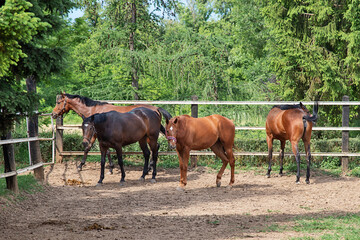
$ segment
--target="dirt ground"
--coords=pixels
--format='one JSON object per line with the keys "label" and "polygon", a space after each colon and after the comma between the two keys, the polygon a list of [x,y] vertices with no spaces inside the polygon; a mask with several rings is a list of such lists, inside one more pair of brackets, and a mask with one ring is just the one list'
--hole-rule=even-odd
{"label": "dirt ground", "polygon": [[[191,169],[188,173],[188,185],[185,192],[178,191],[179,169],[158,169],[157,183],[151,184],[149,176],[144,183],[138,180],[141,175],[141,167],[126,167],[126,186],[119,186],[120,172],[116,169],[113,175],[106,174],[103,186],[96,187],[100,172],[100,163],[87,163],[82,172],[77,172],[74,161],[46,167],[44,192],[28,195],[25,200],[4,207],[0,205],[0,239],[155,239],[241,239],[245,238],[260,239],[283,239],[305,236],[301,233],[291,230],[296,218],[342,215],[349,213],[358,213],[360,209],[360,179],[348,177],[335,178],[312,171],[311,185],[305,184],[303,171],[300,185],[295,184],[295,175],[279,177],[274,171],[270,180],[261,174],[249,171],[237,171],[235,184],[232,189],[225,188],[230,178],[228,169],[224,174],[221,188],[214,187],[217,170],[201,167]],[[270,231],[271,227],[276,225],[287,228],[281,231]]]}

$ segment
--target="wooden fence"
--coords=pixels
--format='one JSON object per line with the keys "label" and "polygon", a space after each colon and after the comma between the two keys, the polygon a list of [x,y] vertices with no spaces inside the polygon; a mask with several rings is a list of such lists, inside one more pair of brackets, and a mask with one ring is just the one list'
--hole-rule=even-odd
{"label": "wooden fence", "polygon": [[[83,155],[83,151],[63,151],[63,130],[81,128],[81,125],[68,125],[64,126],[62,117],[59,117],[56,121],[56,129],[55,131],[53,120],[51,119],[53,138],[41,138],[37,137],[17,139],[0,140],[0,145],[9,145],[22,142],[40,141],[44,140],[53,142],[52,149],[52,162],[48,163],[41,162],[36,164],[32,164],[31,156],[29,153],[30,162],[28,167],[0,174],[0,178],[10,178],[16,176],[17,174],[33,170],[47,164],[53,164],[55,160],[61,162],[63,157],[64,156]],[[359,157],[360,153],[351,153],[348,151],[349,139],[349,131],[360,131],[360,127],[349,127],[349,106],[359,106],[360,102],[356,101],[349,101],[348,97],[344,96],[343,101],[329,102],[319,102],[320,106],[330,105],[333,106],[342,106],[343,110],[342,115],[342,127],[314,127],[313,131],[326,131],[331,130],[338,131],[342,131],[342,152],[318,152],[312,153],[312,156],[327,156],[342,157],[342,168],[345,173],[348,169],[348,157]],[[117,101],[107,100],[105,101],[114,104],[148,104],[155,105],[159,104],[164,105],[191,105],[191,114],[194,118],[198,116],[198,105],[270,105],[293,104],[298,104],[298,102],[275,102],[253,101],[197,101],[197,97],[193,96],[192,101]],[[266,156],[268,152],[234,152],[234,155],[239,156]],[[191,151],[192,160],[193,164],[196,163],[196,156],[201,155],[215,155],[211,152],[207,151]],[[236,127],[237,131],[249,130],[252,131],[265,130],[265,127],[259,126],[257,127]],[[176,155],[175,151],[170,152],[159,152],[159,155]],[[141,152],[124,152],[125,155],[133,155],[142,154]],[[100,155],[100,152],[89,152],[89,155]],[[304,105],[313,105],[313,102],[303,102]],[[288,153],[284,154],[289,157],[292,153]],[[50,116],[50,114],[44,114],[42,115]]]}
{"label": "wooden fence", "polygon": [[[51,138],[31,137],[16,139],[12,139],[0,140],[0,145],[10,145],[18,143],[27,142],[28,142],[29,158],[29,166],[26,167],[21,169],[16,169],[16,165],[15,162],[11,162],[10,163],[11,167],[11,171],[3,173],[0,173],[0,178],[5,178],[10,179],[9,182],[16,182],[16,184],[10,183],[10,189],[16,192],[17,192],[17,181],[13,178],[15,177],[19,174],[33,170],[41,167],[45,165],[52,164],[55,162],[55,129],[53,120],[51,117],[51,114],[40,114],[40,116],[49,116],[51,119],[51,123],[52,131],[53,134]],[[52,160],[49,164],[49,162],[41,162],[34,164],[31,158],[30,149],[30,145],[29,143],[35,141],[52,141]],[[28,126],[28,118],[26,118],[26,123]],[[13,161],[13,159],[10,159],[10,161]],[[29,135],[29,130],[28,133]]]}
{"label": "wooden fence", "polygon": [[[343,108],[342,118],[343,122],[342,127],[313,127],[313,131],[342,131],[342,152],[316,152],[312,153],[312,156],[325,156],[342,157],[342,163],[343,171],[347,171],[348,167],[348,157],[360,157],[360,153],[351,153],[348,151],[349,139],[349,131],[360,131],[360,127],[349,127],[349,106],[356,106],[360,105],[360,101],[349,101],[348,97],[344,96],[343,101],[325,101],[319,102],[319,106],[342,106]],[[193,96],[192,101],[122,101],[104,100],[104,102],[115,104],[139,104],[162,105],[191,105],[191,114],[194,118],[198,116],[198,105],[270,105],[293,104],[297,104],[300,102],[288,101],[269,102],[265,101],[197,101],[197,98]],[[63,131],[69,129],[81,129],[81,125],[63,125],[62,119],[58,118],[56,122],[56,160],[61,162],[64,155],[65,156],[83,155],[83,151],[63,151]],[[268,155],[268,152],[234,152],[234,156],[264,156]],[[191,151],[190,154],[192,157],[192,165],[196,164],[196,158],[193,156],[204,155],[214,155],[214,153],[207,151]],[[251,130],[258,130],[262,131],[266,128],[258,126],[259,127],[236,127],[236,131]],[[159,155],[176,155],[176,151],[166,151],[164,152],[159,152]],[[142,152],[123,152],[124,155],[135,155],[142,154]],[[100,155],[100,152],[89,152],[88,155]],[[304,105],[313,105],[315,102],[303,102]],[[291,156],[293,153],[285,153],[285,156]],[[305,155],[305,153],[301,153],[301,155]]]}

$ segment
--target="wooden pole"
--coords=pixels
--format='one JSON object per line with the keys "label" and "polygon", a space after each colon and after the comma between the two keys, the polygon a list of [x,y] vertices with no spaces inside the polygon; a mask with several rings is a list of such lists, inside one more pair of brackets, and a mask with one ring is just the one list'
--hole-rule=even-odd
{"label": "wooden pole", "polygon": [[[34,141],[30,142],[30,150],[31,160],[33,165],[42,162],[42,160],[40,148],[40,142],[38,141]],[[35,113],[33,116],[29,116],[28,126],[29,136],[32,137],[38,137],[38,117]],[[27,91],[30,92],[36,93],[36,81],[35,76],[31,75],[27,77],[26,81]],[[42,166],[41,167],[34,169],[34,175],[37,180],[42,181],[44,180],[44,170]],[[37,111],[37,104],[35,103],[36,104],[35,108]]]}
{"label": "wooden pole", "polygon": [[[4,162],[5,168],[5,173],[15,171],[16,167],[14,155],[14,149],[13,144],[4,144],[3,147]],[[6,180],[6,184],[7,188],[17,194],[19,191],[17,179],[16,175],[5,178],[7,179]],[[1,139],[3,140],[12,138],[11,133],[11,131],[9,131],[6,136],[2,136]]]}
{"label": "wooden pole", "polygon": [[[349,151],[349,131],[342,131],[342,152],[344,153],[348,153]],[[342,112],[342,127],[349,127],[349,105],[343,105]],[[342,156],[342,171],[345,175],[348,170],[348,157],[344,156],[343,158]],[[342,101],[349,101],[349,96],[345,96],[347,95],[343,96]]]}
{"label": "wooden pole", "polygon": [[[191,104],[191,117],[198,118],[198,104]],[[197,166],[197,162],[198,158],[197,156],[192,156],[190,157],[191,161],[191,167],[195,167]],[[192,101],[198,101],[198,96],[194,95],[192,97]]]}
{"label": "wooden pole", "polygon": [[56,119],[56,158],[56,162],[61,163],[62,163],[63,157],[62,155],[61,157],[61,153],[63,150],[63,130],[57,128],[63,126],[63,118],[64,117],[60,116]]}

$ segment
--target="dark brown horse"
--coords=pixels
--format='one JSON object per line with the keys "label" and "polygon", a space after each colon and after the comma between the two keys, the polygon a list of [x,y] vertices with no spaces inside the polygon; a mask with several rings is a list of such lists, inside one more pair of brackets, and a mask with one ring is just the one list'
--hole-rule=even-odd
{"label": "dark brown horse", "polygon": [[[57,99],[55,108],[53,109],[52,116],[54,119],[72,110],[76,112],[83,119],[88,117],[97,113],[102,113],[111,111],[115,111],[123,113],[128,112],[135,108],[144,107],[156,111],[161,115],[162,114],[166,119],[170,119],[172,115],[165,110],[161,108],[150,105],[142,104],[127,106],[116,106],[105,102],[95,101],[89,98],[81,96],[62,93]],[[85,163],[87,155],[96,139],[96,133],[91,140],[89,145],[85,148],[84,153],[83,159],[78,167],[79,170],[82,170],[82,167]],[[112,172],[113,165],[111,159],[110,154],[108,154],[109,161],[110,165],[110,172]],[[161,131],[165,134],[165,130],[163,126],[161,126]]]}
{"label": "dark brown horse", "polygon": [[155,183],[156,167],[159,146],[157,142],[161,124],[161,117],[158,113],[146,108],[137,108],[127,113],[121,113],[114,111],[92,115],[84,120],[82,125],[83,133],[83,143],[85,146],[89,144],[93,135],[97,135],[101,152],[101,174],[97,185],[101,185],[104,178],[105,155],[109,148],[114,148],[117,154],[119,164],[121,171],[121,185],[125,180],[125,173],[123,165],[122,152],[122,147],[133,143],[138,142],[143,152],[145,160],[143,173],[140,179],[144,180],[146,175],[148,174],[148,165],[150,152],[147,146],[148,141],[152,153],[153,169],[151,182]]}
{"label": "dark brown horse", "polygon": [[293,152],[297,163],[297,170],[296,183],[299,183],[300,179],[300,154],[298,148],[298,144],[301,138],[303,140],[307,159],[307,166],[306,183],[309,184],[310,172],[310,161],[311,157],[310,148],[310,142],[313,124],[317,121],[318,115],[318,104],[316,101],[313,110],[313,116],[311,116],[307,108],[301,103],[297,105],[282,105],[274,106],[269,113],[266,120],[266,129],[268,149],[268,158],[269,164],[267,176],[270,177],[273,146],[273,140],[276,139],[280,140],[281,144],[280,165],[280,175],[283,175],[283,165],[284,151],[286,140],[290,140]]}
{"label": "dark brown horse", "polygon": [[223,164],[217,176],[216,183],[218,187],[221,185],[221,177],[228,163],[231,165],[231,177],[229,185],[231,187],[234,182],[234,172],[235,162],[232,148],[234,143],[235,131],[235,127],[232,121],[220,115],[213,115],[201,118],[193,118],[187,115],[181,115],[168,120],[167,119],[166,130],[167,138],[171,147],[176,148],[179,159],[180,171],[180,184],[178,189],[184,189],[187,183],[187,172],[190,150],[200,150],[209,148],[222,160]]}

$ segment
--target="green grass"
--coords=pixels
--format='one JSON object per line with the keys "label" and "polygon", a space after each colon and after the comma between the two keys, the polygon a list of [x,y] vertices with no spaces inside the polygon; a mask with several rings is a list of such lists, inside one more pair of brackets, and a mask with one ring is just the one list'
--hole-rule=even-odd
{"label": "green grass", "polygon": [[6,199],[6,200],[10,202],[15,200],[15,201],[24,199],[26,198],[26,194],[34,194],[34,193],[43,191],[43,187],[36,180],[32,174],[27,174],[29,175],[21,175],[17,176],[18,185],[19,189],[19,193],[18,195],[14,195],[14,193],[6,188],[6,179],[1,177],[0,182],[0,198]]}
{"label": "green grass", "polygon": [[319,237],[315,237],[305,236],[305,238],[291,238],[294,239],[335,239],[360,239],[360,214],[350,214],[343,216],[332,216],[321,218],[311,218],[299,219],[295,221],[295,226],[293,226],[293,230],[300,233],[311,234],[317,233],[315,234]]}

